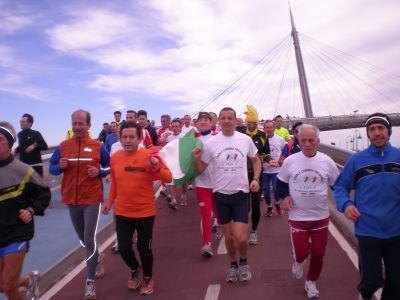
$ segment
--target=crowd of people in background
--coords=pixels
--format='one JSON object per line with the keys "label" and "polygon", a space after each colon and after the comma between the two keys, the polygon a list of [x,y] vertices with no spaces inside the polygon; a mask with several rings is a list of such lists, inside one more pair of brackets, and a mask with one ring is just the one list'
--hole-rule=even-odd
{"label": "crowd of people in background", "polygon": [[[279,114],[271,120],[260,120],[256,108],[248,105],[244,120],[230,107],[224,108],[218,113],[201,111],[194,120],[189,114],[173,119],[167,114],[161,115],[159,127],[149,120],[146,110],[127,110],[123,119],[121,111],[114,111],[112,122],[104,122],[96,140],[90,132],[92,114],[80,109],[71,114],[71,126],[64,141],[58,146],[51,157],[49,171],[53,176],[63,175],[61,185],[62,201],[68,208],[73,229],[85,250],[86,276],[84,299],[97,299],[95,280],[104,276],[104,254],[99,253],[96,240],[96,230],[100,214],[114,212],[117,237],[112,249],[119,254],[129,270],[127,287],[144,295],[153,294],[156,284],[153,274],[153,227],[156,213],[153,180],[160,180],[167,206],[176,211],[187,206],[187,190],[194,189],[200,213],[201,227],[199,254],[208,259],[213,258],[212,229],[216,228],[218,240],[224,235],[228,255],[229,265],[225,280],[230,283],[250,281],[252,276],[248,254],[248,245],[258,245],[258,226],[261,216],[269,218],[275,213],[279,217],[287,212],[293,251],[292,275],[294,279],[302,279],[305,260],[309,258],[310,262],[304,285],[308,298],[315,299],[321,296],[316,283],[322,271],[329,226],[328,189],[333,187],[338,210],[355,223],[355,233],[358,238],[361,280],[359,285],[360,299],[371,299],[378,288],[383,287],[382,300],[400,299],[400,223],[396,220],[400,214],[400,150],[390,145],[391,121],[387,115],[380,113],[371,114],[365,122],[368,137],[371,143],[369,148],[353,155],[340,173],[332,158],[319,152],[319,130],[316,126],[300,123],[292,124],[291,131],[282,126],[283,117]],[[26,112],[20,119],[21,131],[16,135],[14,128],[7,122],[0,122],[0,183],[0,291],[10,299],[21,299],[18,288],[22,286],[26,288],[30,299],[38,299],[39,271],[33,271],[21,278],[23,261],[34,232],[33,220],[35,215],[43,215],[51,200],[50,191],[44,179],[41,151],[49,148],[41,133],[32,129],[34,117]],[[202,144],[191,150],[194,167],[198,175],[193,181],[177,184],[166,160],[160,158],[159,151],[173,141],[188,137],[190,133]],[[107,201],[103,203],[103,179],[111,185]],[[135,254],[131,243],[135,238],[139,257]],[[352,189],[356,191],[354,199],[349,196]],[[12,149],[18,137],[18,147]]]}

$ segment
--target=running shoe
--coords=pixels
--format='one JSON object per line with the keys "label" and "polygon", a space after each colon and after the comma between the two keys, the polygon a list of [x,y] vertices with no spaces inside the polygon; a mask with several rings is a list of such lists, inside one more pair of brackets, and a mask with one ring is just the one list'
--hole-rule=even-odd
{"label": "running shoe", "polygon": [[180,205],[182,206],[186,206],[187,204],[187,202],[186,195],[182,195],[181,198]]}
{"label": "running shoe", "polygon": [[237,266],[230,266],[226,279],[227,282],[229,283],[233,283],[237,282],[238,279],[237,274],[238,270]]}
{"label": "running shoe", "polygon": [[137,271],[131,271],[130,274],[130,278],[129,278],[127,283],[128,289],[133,290],[137,290],[139,288],[141,281],[140,283],[139,273],[139,269],[135,270]]}
{"label": "running shoe", "polygon": [[223,231],[222,226],[218,225],[216,231],[216,236],[217,240],[222,240],[223,236]]}
{"label": "running shoe", "polygon": [[142,284],[141,288],[140,289],[140,295],[149,295],[153,293],[154,291],[155,286],[155,282],[153,278],[144,278]]}
{"label": "running shoe", "polygon": [[176,199],[173,199],[169,201],[168,204],[171,209],[176,210],[178,209],[177,202],[176,204]]}
{"label": "running shoe", "polygon": [[207,258],[211,258],[213,255],[211,244],[212,243],[207,243],[206,245],[205,243],[201,249],[201,254],[202,256]]}
{"label": "running shoe", "polygon": [[40,295],[38,286],[38,282],[40,278],[40,272],[37,270],[32,270],[28,275],[30,284],[28,288],[27,289],[27,299],[32,300],[38,300]]}
{"label": "running shoe", "polygon": [[160,194],[164,196],[167,196],[167,191],[166,187],[162,187],[160,191]]}
{"label": "running shoe", "polygon": [[265,217],[272,217],[272,208],[273,207],[269,206],[267,208],[266,214],[265,212]]}
{"label": "running shoe", "polygon": [[86,283],[84,298],[84,300],[94,300],[96,299],[96,295],[95,282],[92,280],[87,280]]}
{"label": "running shoe", "polygon": [[295,261],[292,266],[292,274],[294,279],[298,279],[302,278],[303,274],[303,267],[304,261],[303,263],[299,263],[296,261]]}
{"label": "running shoe", "polygon": [[258,240],[257,233],[256,231],[252,231],[250,232],[249,241],[249,245],[256,245],[258,244]]}
{"label": "running shoe", "polygon": [[242,282],[246,282],[250,280],[251,279],[251,275],[250,268],[247,263],[244,265],[240,265],[239,268],[239,280]]}
{"label": "running shoe", "polygon": [[118,245],[118,241],[116,239],[112,247],[111,248],[111,252],[115,254],[117,254],[119,251]]}
{"label": "running shoe", "polygon": [[280,206],[278,202],[276,205],[275,203],[275,208],[278,215],[281,216],[283,215],[283,211]]}
{"label": "running shoe", "polygon": [[317,290],[315,281],[311,281],[307,280],[306,282],[305,280],[305,290],[307,294],[307,297],[311,299],[318,299],[319,297],[319,291]]}
{"label": "running shoe", "polygon": [[104,262],[105,255],[101,253],[99,253],[97,259],[97,263],[95,273],[95,278],[101,278],[105,275]]}

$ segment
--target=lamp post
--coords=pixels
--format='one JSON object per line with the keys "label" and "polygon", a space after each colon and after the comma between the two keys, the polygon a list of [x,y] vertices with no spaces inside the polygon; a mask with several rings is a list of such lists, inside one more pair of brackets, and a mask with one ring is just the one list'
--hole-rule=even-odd
{"label": "lamp post", "polygon": [[353,139],[352,136],[347,136],[346,139],[346,149],[349,149],[349,142],[352,143],[353,143]]}
{"label": "lamp post", "polygon": [[360,150],[358,146],[358,140],[362,139],[362,137],[360,131],[357,129],[354,130],[353,145],[353,151],[359,152]]}

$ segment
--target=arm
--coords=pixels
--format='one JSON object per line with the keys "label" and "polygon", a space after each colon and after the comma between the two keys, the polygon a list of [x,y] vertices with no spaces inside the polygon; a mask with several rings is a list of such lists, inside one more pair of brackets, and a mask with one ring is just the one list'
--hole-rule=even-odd
{"label": "arm", "polygon": [[100,176],[102,177],[106,177],[109,173],[110,175],[110,155],[103,144],[101,145],[100,154],[100,166],[101,164],[100,172]]}
{"label": "arm", "polygon": [[259,183],[259,177],[261,173],[261,161],[259,157],[257,156],[256,156],[252,158],[251,157],[253,166],[254,173],[254,177],[250,184],[250,190],[253,192],[258,192],[260,188]]}
{"label": "arm", "polygon": [[48,148],[48,146],[46,142],[42,136],[40,132],[37,132],[37,138],[35,142],[35,148],[36,148],[41,151],[42,150],[47,150]]}
{"label": "arm", "polygon": [[55,176],[60,175],[63,171],[63,170],[59,168],[60,156],[60,147],[57,147],[52,156],[51,157],[50,161],[49,170],[50,174],[54,175]]}
{"label": "arm", "polygon": [[351,156],[350,158],[346,163],[342,171],[336,180],[333,186],[334,188],[334,195],[337,209],[341,212],[345,212],[346,208],[351,205],[354,205],[353,201],[351,200],[349,196],[354,180],[355,169],[354,165],[354,161]]}
{"label": "arm", "polygon": [[283,199],[280,204],[281,204],[282,209],[288,211],[295,205],[294,202],[293,198],[290,195],[289,188],[289,184],[281,180],[278,175],[277,182],[277,191],[280,198]]}
{"label": "arm", "polygon": [[27,184],[27,194],[30,199],[31,205],[31,213],[37,215],[43,216],[45,210],[48,206],[50,202],[51,198],[51,194],[50,190],[44,181],[42,177],[40,177],[35,171]]}
{"label": "arm", "polygon": [[195,161],[195,165],[196,169],[199,174],[203,173],[207,168],[208,166],[208,164],[204,163],[201,159],[202,154],[203,152],[202,148],[198,147],[195,147],[192,152],[192,156],[193,156]]}
{"label": "arm", "polygon": [[112,168],[110,173],[111,179],[111,183],[108,198],[107,202],[103,203],[102,208],[102,212],[107,215],[112,207],[115,199],[117,195],[117,190],[115,178],[114,168]]}

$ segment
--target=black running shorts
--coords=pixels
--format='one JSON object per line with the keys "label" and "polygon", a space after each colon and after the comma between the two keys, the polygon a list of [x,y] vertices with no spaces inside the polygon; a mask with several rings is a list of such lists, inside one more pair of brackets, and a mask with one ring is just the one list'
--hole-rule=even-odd
{"label": "black running shorts", "polygon": [[249,194],[241,191],[234,194],[229,195],[216,192],[214,194],[214,198],[220,220],[221,224],[226,224],[232,221],[237,222],[248,224]]}

